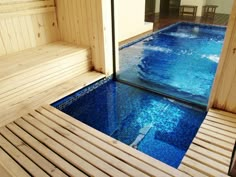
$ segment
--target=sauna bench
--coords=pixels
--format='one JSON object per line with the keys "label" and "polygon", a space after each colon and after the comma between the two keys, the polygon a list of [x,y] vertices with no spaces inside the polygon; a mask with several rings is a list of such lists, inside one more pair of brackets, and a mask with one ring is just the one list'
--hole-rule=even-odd
{"label": "sauna bench", "polygon": [[92,72],[92,62],[91,51],[89,47],[83,47],[74,45],[64,42],[59,41],[34,48],[0,57],[0,102],[0,125],[3,125],[8,122],[14,117],[19,115],[24,112],[41,104],[45,103],[50,104],[54,101],[56,101],[64,96],[73,92],[87,84],[89,84],[104,76],[102,73]]}
{"label": "sauna bench", "polygon": [[0,75],[0,81],[4,79],[9,78],[34,69],[34,68],[38,68],[44,65],[44,66],[49,65],[57,60],[58,62],[63,61],[57,64],[58,67],[62,67],[62,64],[65,65],[67,64],[66,60],[62,61],[62,59],[65,58],[75,55],[81,54],[85,57],[91,59],[90,50],[88,47],[81,47],[64,42],[59,41],[38,47],[18,52],[8,55],[0,56],[0,68],[1,66]]}

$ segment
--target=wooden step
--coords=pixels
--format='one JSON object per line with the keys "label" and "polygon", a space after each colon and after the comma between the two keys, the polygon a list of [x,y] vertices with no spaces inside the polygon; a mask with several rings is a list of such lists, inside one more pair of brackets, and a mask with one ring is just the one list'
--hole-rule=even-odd
{"label": "wooden step", "polygon": [[13,99],[12,104],[10,104],[6,106],[2,105],[1,111],[0,114],[0,127],[5,125],[10,122],[15,120],[16,118],[21,116],[21,115],[25,114],[31,110],[36,108],[43,104],[50,104],[76,91],[96,81],[105,77],[106,76],[102,74],[94,71],[90,71],[92,72],[87,72],[83,74],[79,74],[73,78],[67,80],[56,85],[52,87],[45,88],[40,91],[39,91],[37,87],[27,90],[32,93],[27,96],[21,97],[21,95],[17,96],[21,99],[14,98],[16,99]]}
{"label": "wooden step", "polygon": [[95,72],[89,73],[93,68],[92,64],[91,51],[90,47],[83,47],[70,44],[62,41],[58,41],[53,43],[11,54],[2,56],[0,58],[0,103],[0,126],[8,122],[12,121],[12,118],[21,115],[22,112],[26,112],[30,109],[46,103],[49,104],[71,93],[70,91],[75,91],[87,84],[89,84],[105,76]]}

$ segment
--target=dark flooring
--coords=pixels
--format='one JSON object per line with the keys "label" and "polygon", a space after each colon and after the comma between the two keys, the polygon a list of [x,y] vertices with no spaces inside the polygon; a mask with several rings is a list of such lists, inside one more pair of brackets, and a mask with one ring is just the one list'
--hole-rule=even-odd
{"label": "dark flooring", "polygon": [[216,25],[227,26],[228,21],[229,17],[229,15],[227,14],[215,14],[214,18],[209,18],[197,17],[185,16],[181,17],[177,16],[161,17],[160,18],[158,14],[156,14],[155,17],[150,17],[150,21],[153,21],[154,23],[154,31],[165,27],[177,22],[184,21],[192,22],[196,23],[211,24]]}

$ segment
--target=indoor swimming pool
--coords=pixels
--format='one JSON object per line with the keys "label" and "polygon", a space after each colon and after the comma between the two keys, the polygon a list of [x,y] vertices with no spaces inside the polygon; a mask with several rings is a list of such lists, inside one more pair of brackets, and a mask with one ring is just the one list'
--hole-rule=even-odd
{"label": "indoor swimming pool", "polygon": [[184,101],[206,107],[216,71],[225,35],[226,27],[181,22],[170,26],[153,34],[150,36],[121,47],[119,54],[120,62],[120,70],[118,73],[118,79],[132,84],[141,87]]}
{"label": "indoor swimming pool", "polygon": [[116,139],[141,151],[167,164],[177,168],[185,154],[204,118],[206,113],[203,111],[191,108],[174,101],[146,91],[124,84],[110,80],[102,80],[75,93],[53,104],[53,106],[94,128]]}

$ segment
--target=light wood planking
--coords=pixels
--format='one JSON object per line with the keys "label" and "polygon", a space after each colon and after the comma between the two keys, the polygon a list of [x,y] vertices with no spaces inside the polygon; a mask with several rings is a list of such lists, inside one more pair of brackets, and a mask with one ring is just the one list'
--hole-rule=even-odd
{"label": "light wood planking", "polygon": [[0,165],[0,174],[5,177],[12,177],[12,176],[4,167]]}
{"label": "light wood planking", "polygon": [[235,93],[236,87],[236,62],[235,58],[236,48],[236,32],[235,34],[236,28],[236,1],[234,0],[234,1],[230,17],[227,28],[224,45],[221,56],[214,83],[212,90],[211,96],[209,102],[209,107],[212,108],[223,110],[229,112],[236,113],[236,91]]}
{"label": "light wood planking", "polygon": [[58,30],[57,23],[56,14],[54,0],[43,0],[45,1],[38,0],[33,1],[16,1],[0,2],[0,27],[1,25],[0,34],[0,56],[3,55],[9,54],[49,43],[54,42],[60,39],[59,28]]}
{"label": "light wood planking", "polygon": [[[49,104],[71,93],[77,89],[83,87],[83,86],[103,77],[104,75],[94,72],[81,75],[94,69],[92,65],[91,50],[89,47],[78,46],[65,42],[60,41],[52,43],[2,56],[0,56],[0,65],[1,69],[0,74],[0,84],[1,88],[0,95],[0,109],[2,110],[0,113],[0,125],[3,125],[8,122],[11,122],[13,117],[18,117],[21,113],[26,112],[31,108],[34,108],[42,104],[48,103]],[[43,32],[47,35],[47,30]],[[87,80],[83,77],[88,77]],[[45,15],[44,19],[46,19]]]}
{"label": "light wood planking", "polygon": [[[107,1],[95,0],[97,1],[89,0],[56,0],[57,12],[58,23],[60,31],[60,35],[62,40],[79,45],[83,45],[90,46],[92,50],[92,59],[93,65],[96,71],[104,73],[109,73],[105,71],[110,67],[105,64],[105,60],[111,60],[111,50],[112,52],[111,43],[111,20],[104,20],[109,17],[106,16],[111,14],[104,15],[105,11],[110,12],[110,6],[108,6],[108,9],[104,9],[103,5],[111,2]],[[107,61],[108,64],[112,62]]]}
{"label": "light wood planking", "polygon": [[[141,153],[134,149],[122,143],[119,143],[110,137],[80,122],[52,107],[48,105],[46,105],[33,111],[32,111],[4,127],[0,128],[0,156],[1,154],[1,148],[11,154],[5,158],[0,158],[0,166],[3,162],[4,164],[3,169],[8,172],[13,167],[10,162],[12,162],[19,167],[22,172],[18,176],[34,175],[43,171],[47,172],[48,175],[56,175],[56,170],[57,170],[57,176],[143,176],[158,176],[162,177],[167,176],[189,176],[146,155]],[[11,152],[11,148],[15,149],[18,153],[32,162],[34,166],[38,166],[39,170],[30,169],[29,162],[20,160],[15,161],[13,152]],[[49,166],[42,163],[40,159],[43,159]],[[50,169],[56,169],[52,171],[50,173]],[[120,146],[116,146],[117,142]],[[4,162],[8,159],[8,163]],[[141,157],[137,156],[141,154]]]}
{"label": "light wood planking", "polygon": [[[116,140],[92,128],[81,122],[74,119],[71,119],[71,117],[56,109],[50,106],[45,105],[44,108],[45,109],[54,114],[58,117],[62,119],[68,123],[66,124],[72,124],[69,126],[65,126],[68,130],[72,131],[76,129],[80,129],[88,134],[89,134],[96,138],[105,142],[105,147],[103,146],[104,149],[108,149],[106,143],[112,150],[116,147],[119,151],[112,152],[112,154],[118,158],[122,157],[119,155],[123,153],[130,155],[130,158],[127,158],[123,159],[124,157],[122,159],[127,163],[131,163],[130,162],[131,157],[134,157],[141,161],[146,163],[151,166],[169,174],[170,175],[181,176],[185,175],[184,174],[165,164],[150,157],[143,153],[139,151],[134,150],[129,146],[125,145],[119,141]],[[140,167],[138,164],[130,164],[133,166],[137,166],[142,169],[143,168],[142,164]],[[101,145],[95,145],[98,146],[102,146],[103,144],[98,143]],[[93,141],[95,140],[90,140],[91,143],[95,142]],[[86,136],[86,140],[88,136],[89,135]]]}
{"label": "light wood planking", "polygon": [[28,169],[30,173],[34,176],[48,176],[43,170],[36,165],[22,153],[15,147],[13,145],[0,135],[0,147],[6,151],[16,162],[20,163],[22,167]]}
{"label": "light wood planking", "polygon": [[[236,132],[234,132],[236,124],[233,120],[235,120],[231,118],[236,116],[234,115],[222,112],[221,111],[219,115],[215,109],[212,113],[210,109],[204,121],[194,139],[180,165],[178,169],[192,176],[199,176],[203,175],[208,176],[227,176],[229,168],[231,158],[236,136]],[[226,115],[232,115],[229,117]]]}
{"label": "light wood planking", "polygon": [[39,1],[19,1],[18,3],[14,2],[7,1],[9,2],[3,3],[1,0],[0,9],[0,13],[8,13],[12,12],[21,11],[32,9],[37,9],[42,8],[53,7],[54,5],[54,0],[47,0],[41,1],[37,0]]}
{"label": "light wood planking", "polygon": [[0,130],[1,133],[3,137],[10,142],[16,147],[29,158],[36,164],[41,168],[45,170],[49,175],[54,176],[67,176],[63,172],[54,165],[44,158],[37,152],[31,148],[31,147],[24,143],[24,141],[23,141],[8,129],[6,127],[2,127]]}
{"label": "light wood planking", "polygon": [[[140,172],[134,168],[126,164],[122,163],[118,160],[112,155],[111,155],[113,151],[110,151],[111,154],[105,152],[105,151],[109,151],[110,148],[104,143],[101,141],[86,133],[75,127],[73,127],[69,124],[62,120],[58,119],[59,118],[45,109],[41,108],[35,111],[39,112],[37,113],[33,113],[32,116],[34,117],[57,132],[71,141],[75,143],[84,149],[95,155],[96,155],[105,162],[109,163],[110,164],[114,167],[118,167],[122,168],[121,170],[127,174],[135,176],[145,176],[145,174]],[[94,146],[90,144],[91,143],[95,145],[96,146]],[[79,137],[84,137],[83,139]],[[87,141],[91,142],[90,143],[88,143]],[[47,117],[47,119],[44,118]],[[86,136],[86,141],[85,139]]]}
{"label": "light wood planking", "polygon": [[26,177],[30,177],[30,176],[19,164],[15,162],[15,160],[10,157],[1,147],[0,150],[0,165],[2,165],[7,172],[12,176],[17,177],[21,176]]}
{"label": "light wood planking", "polygon": [[[82,74],[77,72],[74,76],[63,81],[61,80],[56,84],[54,82],[54,84],[50,86],[50,84],[45,87],[42,84],[42,88],[40,88],[40,83],[37,84],[33,87],[29,87],[28,90],[29,94],[27,93],[27,89],[25,90],[24,95],[21,99],[18,99],[17,98],[17,97],[13,100],[11,102],[8,106],[2,105],[1,108],[1,113],[0,126],[2,126],[14,120],[14,118],[18,117],[23,114],[28,112],[30,110],[36,108],[41,105],[44,104],[50,104],[76,91],[81,88],[98,80],[104,77],[104,75],[99,73],[93,72],[89,72]],[[59,75],[59,77],[54,78],[57,79],[61,79]],[[49,83],[53,81],[48,80]],[[18,95],[19,98],[22,96]]]}

